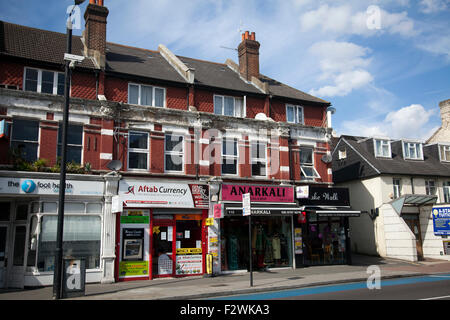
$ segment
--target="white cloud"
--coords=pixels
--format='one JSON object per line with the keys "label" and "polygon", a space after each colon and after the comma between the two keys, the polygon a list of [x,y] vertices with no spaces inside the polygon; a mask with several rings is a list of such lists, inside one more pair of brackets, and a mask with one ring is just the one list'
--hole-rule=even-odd
{"label": "white cloud", "polygon": [[312,31],[319,31],[336,35],[351,35],[353,34],[367,36],[371,36],[384,33],[397,34],[405,37],[409,37],[416,34],[414,27],[414,21],[409,17],[407,12],[391,13],[378,6],[370,6],[366,7],[362,10],[350,5],[330,6],[327,4],[322,4],[319,8],[308,11],[304,13],[300,16],[300,22],[301,30],[305,32]]}
{"label": "white cloud", "polygon": [[447,9],[449,5],[450,1],[446,0],[421,0],[419,4],[420,9],[423,13],[427,14],[439,12]]}
{"label": "white cloud", "polygon": [[316,43],[310,47],[309,52],[319,59],[320,72],[318,80],[328,82],[332,81],[334,85],[326,85],[316,90],[314,89],[310,91],[311,94],[325,97],[342,96],[349,94],[352,90],[361,88],[373,81],[373,76],[365,69],[369,66],[371,59],[365,57],[371,50],[349,42],[326,41]]}
{"label": "white cloud", "polygon": [[436,109],[426,110],[421,104],[413,104],[395,111],[389,112],[382,121],[378,122],[371,121],[367,119],[361,119],[349,121],[344,121],[342,125],[342,130],[347,134],[359,136],[385,136],[396,139],[411,139],[424,140],[428,139],[437,129],[437,127],[431,125],[431,117],[436,114]]}

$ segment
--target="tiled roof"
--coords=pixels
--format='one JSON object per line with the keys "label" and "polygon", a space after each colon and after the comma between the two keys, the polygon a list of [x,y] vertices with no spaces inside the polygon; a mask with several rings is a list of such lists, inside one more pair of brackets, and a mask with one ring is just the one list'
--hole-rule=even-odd
{"label": "tiled roof", "polygon": [[[64,65],[63,57],[66,50],[66,34],[33,28],[0,21],[0,55],[32,60],[37,62]],[[186,80],[176,71],[158,51],[143,49],[107,42],[106,49],[106,72],[113,72],[133,77],[146,78],[187,84]],[[236,91],[252,94],[262,94],[262,91],[252,84],[242,79],[239,74],[225,64],[178,56],[181,61],[188,66],[195,69],[195,84],[203,86]],[[270,94],[278,97],[322,104],[330,104],[328,102],[281,83],[264,75],[260,75],[260,80],[268,84]],[[72,48],[72,54],[82,55],[83,47],[81,37],[73,35]],[[93,68],[96,67],[91,59],[85,59],[78,67]]]}

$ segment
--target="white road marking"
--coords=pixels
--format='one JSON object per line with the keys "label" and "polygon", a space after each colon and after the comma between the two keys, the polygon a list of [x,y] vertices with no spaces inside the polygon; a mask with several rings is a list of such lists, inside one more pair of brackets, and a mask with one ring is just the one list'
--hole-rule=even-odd
{"label": "white road marking", "polygon": [[446,295],[448,296],[435,297],[429,298],[419,299],[422,300],[437,300],[441,299],[450,298],[450,295]]}

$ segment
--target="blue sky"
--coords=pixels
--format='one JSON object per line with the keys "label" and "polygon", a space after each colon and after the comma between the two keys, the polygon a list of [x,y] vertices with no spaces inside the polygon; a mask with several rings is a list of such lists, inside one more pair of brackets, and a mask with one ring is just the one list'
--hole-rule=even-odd
{"label": "blue sky", "polygon": [[[438,103],[450,98],[450,0],[267,0],[195,0],[187,1],[151,0],[104,0],[109,10],[107,35],[108,41],[155,50],[159,44],[165,44],[174,54],[224,63],[228,57],[238,62],[237,51],[226,48],[238,48],[241,32],[247,30],[256,33],[256,38],[260,43],[260,69],[263,74],[331,102],[337,111],[333,118],[333,126],[338,134],[350,134],[366,136],[389,136],[393,138],[426,139],[441,125]],[[1,9],[0,16],[1,20],[54,31],[65,32],[66,7],[73,2],[69,0],[0,0]],[[87,4],[80,5],[82,15]],[[74,34],[81,34],[81,30],[76,30]]]}

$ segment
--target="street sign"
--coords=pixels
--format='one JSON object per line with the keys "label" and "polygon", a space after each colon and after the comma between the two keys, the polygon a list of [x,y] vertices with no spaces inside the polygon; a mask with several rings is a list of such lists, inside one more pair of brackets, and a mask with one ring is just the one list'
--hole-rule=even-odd
{"label": "street sign", "polygon": [[450,206],[437,206],[432,208],[433,224],[434,234],[437,235],[450,235]]}
{"label": "street sign", "polygon": [[251,208],[250,193],[247,193],[242,195],[243,199],[243,216],[247,216],[251,215]]}

